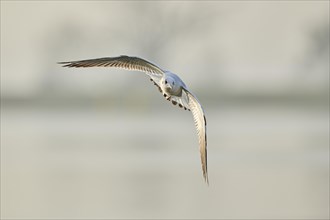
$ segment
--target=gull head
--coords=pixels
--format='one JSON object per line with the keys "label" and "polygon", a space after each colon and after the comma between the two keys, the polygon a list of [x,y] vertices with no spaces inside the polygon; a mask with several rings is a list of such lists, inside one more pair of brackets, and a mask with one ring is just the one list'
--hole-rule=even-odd
{"label": "gull head", "polygon": [[175,80],[171,77],[166,77],[163,82],[165,90],[168,91],[172,90],[175,85]]}

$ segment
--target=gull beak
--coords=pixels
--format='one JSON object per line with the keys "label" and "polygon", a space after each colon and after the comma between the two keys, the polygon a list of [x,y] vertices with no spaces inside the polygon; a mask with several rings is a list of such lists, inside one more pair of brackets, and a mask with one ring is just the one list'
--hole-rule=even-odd
{"label": "gull beak", "polygon": [[170,84],[166,84],[166,88],[172,89],[172,85]]}

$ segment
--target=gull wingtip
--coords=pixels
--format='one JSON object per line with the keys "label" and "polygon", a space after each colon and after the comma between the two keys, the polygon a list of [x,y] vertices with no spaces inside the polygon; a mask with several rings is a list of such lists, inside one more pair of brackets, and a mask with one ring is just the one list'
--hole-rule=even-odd
{"label": "gull wingtip", "polygon": [[205,183],[206,183],[208,187],[209,185],[209,181],[207,172],[204,176]]}
{"label": "gull wingtip", "polygon": [[62,61],[61,62],[57,62],[57,64],[61,65],[63,67],[71,67],[72,63],[73,62]]}

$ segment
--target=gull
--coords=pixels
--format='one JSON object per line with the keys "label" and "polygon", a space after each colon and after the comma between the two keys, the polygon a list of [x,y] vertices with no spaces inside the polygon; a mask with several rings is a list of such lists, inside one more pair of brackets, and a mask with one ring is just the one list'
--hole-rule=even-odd
{"label": "gull", "polygon": [[73,67],[77,68],[96,67],[113,67],[127,70],[145,72],[150,78],[150,79],[159,90],[165,98],[166,100],[170,101],[173,105],[177,105],[185,110],[191,111],[195,124],[199,142],[199,146],[203,176],[206,183],[208,184],[207,159],[207,147],[206,124],[206,120],[203,108],[196,97],[188,88],[178,75],[166,70],[162,69],[156,65],[142,58],[122,55],[117,57],[108,57],[75,61],[61,62],[57,63],[63,65],[63,67]]}

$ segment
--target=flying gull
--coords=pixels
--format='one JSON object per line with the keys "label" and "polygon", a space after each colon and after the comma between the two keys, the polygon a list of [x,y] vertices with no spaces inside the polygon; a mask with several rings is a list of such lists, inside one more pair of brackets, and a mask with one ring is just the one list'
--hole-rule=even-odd
{"label": "flying gull", "polygon": [[172,102],[173,105],[178,105],[179,107],[192,112],[193,117],[197,131],[203,175],[206,182],[208,185],[207,160],[207,148],[206,125],[206,120],[202,106],[196,97],[188,88],[182,80],[175,74],[169,71],[164,70],[148,61],[141,58],[128,56],[119,56],[117,57],[109,57],[76,61],[62,62],[58,62],[65,67],[74,67],[78,68],[83,67],[114,67],[128,70],[145,72],[149,76],[151,81],[157,86],[159,90],[168,101]]}

